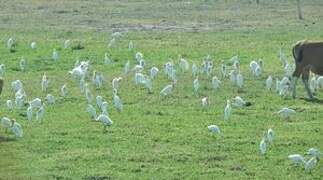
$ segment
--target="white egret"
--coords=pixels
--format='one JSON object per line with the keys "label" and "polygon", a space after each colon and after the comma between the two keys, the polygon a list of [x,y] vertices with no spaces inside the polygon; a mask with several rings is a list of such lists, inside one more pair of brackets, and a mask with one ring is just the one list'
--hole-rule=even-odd
{"label": "white egret", "polygon": [[227,102],[226,106],[224,110],[224,120],[227,121],[228,121],[232,110],[231,103],[230,99],[229,101],[228,99]]}
{"label": "white egret", "polygon": [[20,80],[16,80],[12,82],[11,85],[14,91],[15,92],[16,92],[21,89],[23,89],[23,85],[21,81]]}
{"label": "white egret", "polygon": [[44,116],[45,110],[45,104],[43,103],[36,113],[36,120],[40,122],[41,124]]}
{"label": "white egret", "polygon": [[68,48],[70,44],[70,40],[65,40],[64,43],[64,49],[67,49]]}
{"label": "white egret", "polygon": [[135,85],[143,84],[144,80],[145,80],[145,76],[141,73],[137,72],[136,74],[135,72]]}
{"label": "white egret", "polygon": [[314,148],[310,148],[307,152],[306,154],[311,155],[309,156],[320,158],[321,154],[322,154],[318,149]]}
{"label": "white egret", "polygon": [[104,63],[106,64],[110,64],[111,62],[111,60],[108,53],[105,53],[104,58]]}
{"label": "white egret", "polygon": [[244,84],[244,80],[242,74],[238,73],[237,76],[236,82],[237,86],[241,89],[242,88]]}
{"label": "white egret", "polygon": [[13,110],[13,104],[12,100],[7,100],[6,103],[8,110],[11,111]]}
{"label": "white egret", "polygon": [[101,108],[102,104],[104,100],[103,101],[103,97],[98,95],[97,97],[96,95],[96,104],[98,108]]}
{"label": "white egret", "polygon": [[31,42],[30,46],[32,50],[33,49],[36,49],[37,45],[36,42]]}
{"label": "white egret", "polygon": [[55,62],[56,61],[59,59],[58,51],[57,53],[56,49],[53,49],[52,58]]}
{"label": "white egret", "polygon": [[212,133],[217,134],[221,134],[220,129],[217,125],[209,125],[208,128]]}
{"label": "white egret", "polygon": [[106,131],[106,127],[109,126],[110,126],[114,123],[113,122],[107,115],[101,114],[95,119],[98,121],[102,121],[104,127],[104,131]]}
{"label": "white egret", "polygon": [[46,77],[46,73],[44,73],[42,77],[41,88],[43,92],[46,92],[48,88],[49,81],[47,75]]}
{"label": "white egret", "polygon": [[40,108],[42,106],[42,102],[40,98],[37,98],[33,99],[33,100],[29,102],[29,105],[33,108]]}
{"label": "white egret", "polygon": [[12,120],[12,124],[11,129],[13,133],[14,133],[16,138],[19,137],[17,138],[21,138],[23,135],[23,130],[20,124],[15,121],[17,120],[13,119]]}
{"label": "white egret", "polygon": [[141,52],[137,52],[135,55],[135,58],[138,64],[139,64],[140,60],[144,59],[143,58],[143,54]]}
{"label": "white egret", "polygon": [[114,105],[118,112],[121,112],[122,108],[123,110],[123,105],[121,100],[119,96],[117,94],[115,90],[113,97]]}
{"label": "white egret", "polygon": [[296,111],[292,109],[285,107],[280,110],[281,111],[276,112],[276,114],[280,114],[284,119],[289,119],[291,115],[296,113]]}
{"label": "white egret", "polygon": [[30,123],[32,121],[33,111],[32,106],[29,106],[27,109],[27,118]]}
{"label": "white egret", "polygon": [[240,107],[250,105],[250,103],[245,101],[246,100],[244,100],[239,96],[237,96],[233,98],[232,101],[232,105],[238,107]]}
{"label": "white egret", "polygon": [[87,108],[87,112],[90,113],[91,118],[95,120],[97,118],[96,109],[90,104],[88,104]]}
{"label": "white egret", "polygon": [[12,125],[12,121],[7,117],[3,117],[1,120],[1,124],[5,129],[6,133],[7,131]]}
{"label": "white egret", "polygon": [[166,85],[160,92],[161,97],[162,96],[166,96],[170,94],[170,92],[171,94],[174,86],[173,84],[168,84],[170,85]]}
{"label": "white egret", "polygon": [[205,97],[201,99],[203,109],[204,108],[205,108],[209,106],[209,98],[207,97]]}
{"label": "white egret", "polygon": [[19,64],[20,70],[24,72],[26,67],[26,59],[25,61],[24,57],[21,57]]}
{"label": "white egret", "polygon": [[127,61],[125,65],[124,66],[124,73],[127,74],[130,72],[130,61]]}
{"label": "white egret", "polygon": [[222,63],[221,66],[221,77],[222,79],[226,77],[227,72],[227,68],[226,65]]}
{"label": "white egret", "polygon": [[17,108],[17,109],[21,109],[24,105],[24,100],[25,96],[23,95],[17,95],[15,99],[15,104]]}
{"label": "white egret", "polygon": [[268,78],[266,80],[266,88],[267,90],[271,90],[273,81],[272,76],[268,76]]}
{"label": "white egret", "polygon": [[266,143],[264,137],[261,141],[259,146],[260,154],[263,155],[266,153]]}
{"label": "white egret", "polygon": [[102,113],[103,114],[109,115],[108,114],[108,102],[104,101],[103,103],[102,101],[101,108],[100,106]]}
{"label": "white egret", "polygon": [[150,71],[150,76],[153,80],[154,79],[156,78],[159,71],[160,70],[156,67],[152,67]]}
{"label": "white egret", "polygon": [[122,77],[116,77],[118,78],[114,78],[112,81],[112,88],[115,89],[119,90],[120,83],[122,79]]}
{"label": "white egret", "polygon": [[68,93],[67,89],[67,85],[65,83],[61,88],[61,95],[64,99],[66,97]]}
{"label": "white egret", "polygon": [[183,58],[181,58],[179,64],[180,68],[182,72],[185,72],[189,70],[189,64],[187,60]]}
{"label": "white egret", "polygon": [[12,37],[8,39],[7,44],[7,48],[10,49],[14,48],[15,44],[15,42],[14,37],[13,39]]}
{"label": "white egret", "polygon": [[51,94],[47,94],[46,99],[47,99],[47,103],[50,104],[48,105],[55,104],[55,97]]}
{"label": "white egret", "polygon": [[149,77],[145,77],[143,84],[144,84],[149,94],[153,93],[152,92],[153,86],[152,81]]}
{"label": "white egret", "polygon": [[196,78],[193,82],[194,93],[197,95],[199,91],[200,86],[198,77],[196,77]]}
{"label": "white egret", "polygon": [[221,82],[215,75],[212,79],[212,85],[213,89],[218,89],[220,86]]}
{"label": "white egret", "polygon": [[274,132],[271,128],[267,130],[267,132],[266,137],[268,142],[271,143],[272,143],[272,142],[274,139]]}
{"label": "white egret", "polygon": [[194,62],[192,65],[192,76],[195,77],[199,74],[198,73],[199,70],[196,64]]}

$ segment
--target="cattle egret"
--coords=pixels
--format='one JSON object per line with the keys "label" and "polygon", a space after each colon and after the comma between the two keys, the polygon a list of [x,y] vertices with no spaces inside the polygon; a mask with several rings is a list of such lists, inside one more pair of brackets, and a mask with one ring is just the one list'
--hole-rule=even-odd
{"label": "cattle egret", "polygon": [[113,38],[109,41],[108,46],[108,48],[110,48],[114,46],[116,42],[116,40],[117,39]]}
{"label": "cattle egret", "polygon": [[139,64],[140,60],[144,59],[143,58],[143,54],[141,52],[137,52],[135,55],[135,58],[138,64]]}
{"label": "cattle egret", "polygon": [[102,74],[95,71],[94,72],[94,78],[93,76],[94,83],[97,89],[100,89],[102,87],[103,83],[103,79],[104,79]]}
{"label": "cattle egret", "polygon": [[263,155],[266,153],[266,143],[264,137],[261,141],[259,146],[260,154]]}
{"label": "cattle egret", "polygon": [[44,73],[42,78],[41,87],[42,91],[45,92],[47,91],[48,87],[48,85],[49,81],[47,75],[46,77],[46,73]]}
{"label": "cattle egret", "polygon": [[7,117],[3,117],[1,120],[1,124],[5,129],[6,132],[8,128],[9,129],[12,125],[12,121]]}
{"label": "cattle egret", "polygon": [[108,114],[108,102],[104,101],[103,103],[102,101],[101,108],[100,106],[102,113],[103,114],[109,115]]}
{"label": "cattle egret", "polygon": [[185,72],[189,70],[189,64],[187,60],[183,58],[181,58],[179,64],[180,68],[182,72]]}
{"label": "cattle egret", "polygon": [[228,121],[230,116],[231,112],[232,109],[230,100],[227,100],[227,102],[226,106],[224,110],[224,120],[227,121]]}
{"label": "cattle egret", "polygon": [[209,125],[208,128],[212,133],[217,134],[221,134],[220,129],[217,125]]}
{"label": "cattle egret", "polygon": [[243,87],[244,81],[243,76],[239,73],[237,76],[237,81],[236,82],[237,86],[241,89]]}
{"label": "cattle egret", "polygon": [[13,104],[12,100],[7,100],[6,102],[8,110],[11,111],[13,110]]}
{"label": "cattle egret", "polygon": [[95,120],[97,118],[96,109],[90,104],[88,104],[87,108],[87,112],[90,114],[91,118]]}
{"label": "cattle egret", "polygon": [[288,157],[294,164],[295,165],[301,165],[306,163],[304,157],[302,155],[298,154],[291,154],[293,155],[289,155]]}
{"label": "cattle egret", "polygon": [[89,104],[92,102],[93,98],[93,96],[89,88],[87,83],[86,82],[85,89],[85,94],[87,101],[88,105]]}
{"label": "cattle egret", "polygon": [[118,78],[114,78],[112,81],[112,88],[115,89],[119,90],[119,86],[122,79],[122,77],[116,77]]}
{"label": "cattle egret", "polygon": [[37,98],[33,99],[33,100],[29,102],[29,105],[33,108],[40,108],[42,106],[42,102],[40,98]]}
{"label": "cattle egret", "polygon": [[319,160],[315,157],[313,157],[305,163],[305,170],[306,172],[310,172],[316,165],[318,161]]}
{"label": "cattle egret", "polygon": [[271,143],[272,143],[272,142],[274,139],[274,133],[272,129],[270,129],[272,128],[268,129],[266,136],[268,142]]}
{"label": "cattle egret", "polygon": [[222,79],[225,78],[227,73],[227,69],[225,64],[221,64],[221,75]]}
{"label": "cattle egret", "polygon": [[5,73],[5,69],[6,69],[4,64],[0,64],[0,76],[3,76]]}
{"label": "cattle egret", "polygon": [[276,114],[280,114],[284,119],[289,119],[291,115],[296,113],[296,111],[292,109],[285,107],[280,110],[281,111],[276,112]]}
{"label": "cattle egret", "polygon": [[12,82],[11,85],[14,91],[15,92],[16,92],[21,89],[23,89],[23,85],[21,81],[20,80],[16,80]]}
{"label": "cattle egret", "polygon": [[272,76],[268,76],[268,78],[266,80],[266,88],[267,90],[271,90],[272,85],[273,81]]}
{"label": "cattle egret", "polygon": [[128,51],[132,51],[134,47],[133,41],[129,41],[128,47]]}
{"label": "cattle egret", "polygon": [[192,76],[195,77],[198,75],[198,71],[199,71],[197,66],[194,62],[192,65]]}
{"label": "cattle egret", "polygon": [[194,92],[195,94],[199,94],[198,93],[200,86],[198,77],[196,77],[196,78],[193,82]]}
{"label": "cattle egret", "polygon": [[153,86],[152,81],[149,77],[145,77],[143,84],[144,84],[149,94],[153,93],[152,92],[152,90]]}
{"label": "cattle egret", "polygon": [[11,129],[13,133],[14,133],[16,138],[19,137],[17,138],[21,138],[23,135],[23,131],[21,125],[18,123],[17,123],[15,119],[12,119],[12,125]]}
{"label": "cattle egret", "polygon": [[104,127],[104,131],[106,131],[106,127],[109,126],[110,126],[114,123],[113,122],[107,115],[101,114],[95,119],[98,121],[102,121]]}
{"label": "cattle egret", "polygon": [[70,40],[65,40],[64,43],[64,49],[67,49],[68,48],[70,44]]}
{"label": "cattle egret", "polygon": [[249,65],[250,69],[253,75],[254,73],[255,75],[255,71],[258,66],[259,66],[257,62],[255,61],[251,61]]}
{"label": "cattle egret", "polygon": [[174,85],[172,84],[168,84],[170,85],[166,85],[160,92],[161,97],[162,96],[166,96],[170,94],[172,92],[173,88]]}
{"label": "cattle egret", "polygon": [[201,101],[202,103],[202,107],[205,108],[209,106],[209,101],[208,97],[204,97],[204,99],[203,97]]}
{"label": "cattle egret", "polygon": [[287,66],[285,65],[288,64],[287,59],[281,47],[279,53],[279,58],[282,63],[283,67]]}
{"label": "cattle egret", "polygon": [[65,83],[61,88],[61,96],[65,98],[66,97],[68,92],[67,90],[67,86]]}
{"label": "cattle egret", "polygon": [[141,73],[137,72],[136,74],[135,72],[135,85],[143,84],[145,79],[145,76]]}
{"label": "cattle egret", "polygon": [[121,100],[119,96],[117,94],[115,90],[113,97],[114,105],[118,112],[121,112],[122,108],[123,110],[123,105]]}
{"label": "cattle egret", "polygon": [[109,53],[105,53],[104,58],[104,63],[106,64],[110,64],[111,62],[111,60],[108,54]]}
{"label": "cattle egret", "polygon": [[56,49],[53,49],[52,58],[55,62],[56,61],[59,59],[58,51],[57,53]]}
{"label": "cattle egret", "polygon": [[241,98],[240,96],[237,96],[233,98],[232,101],[232,105],[238,107],[246,106],[248,103]]}
{"label": "cattle egret", "polygon": [[37,45],[36,42],[32,42],[30,45],[31,49],[36,49]]}
{"label": "cattle egret", "polygon": [[238,75],[236,71],[237,70],[231,70],[229,74],[230,74],[230,81],[234,84],[236,84],[237,80],[237,75]]}
{"label": "cattle egret", "polygon": [[10,49],[14,48],[15,44],[15,41],[12,37],[8,39],[7,44],[7,48]]}
{"label": "cattle egret", "polygon": [[48,105],[55,104],[55,97],[51,94],[47,94],[46,99],[47,99],[47,103],[50,104]]}
{"label": "cattle egret", "polygon": [[130,72],[130,61],[127,61],[127,62],[124,67],[124,73],[127,74]]}
{"label": "cattle egret", "polygon": [[15,102],[17,109],[21,109],[24,105],[24,100],[25,96],[23,95],[17,95],[15,99]]}
{"label": "cattle egret", "polygon": [[33,113],[32,106],[29,106],[27,109],[27,118],[30,123],[32,120]]}
{"label": "cattle egret", "polygon": [[98,95],[97,97],[96,95],[96,104],[98,108],[101,108],[101,106],[104,100],[103,101],[103,97]]}
{"label": "cattle egret", "polygon": [[43,119],[45,111],[45,104],[42,104],[41,106],[36,113],[36,120],[40,122],[41,123]]}
{"label": "cattle egret", "polygon": [[26,61],[25,61],[24,57],[21,57],[19,65],[20,69],[20,70],[24,72],[25,70],[26,65]]}
{"label": "cattle egret", "polygon": [[152,67],[150,71],[150,76],[153,80],[154,79],[156,78],[159,71],[160,70],[156,67]]}
{"label": "cattle egret", "polygon": [[215,75],[212,79],[212,85],[213,89],[218,89],[220,86],[221,82]]}
{"label": "cattle egret", "polygon": [[257,68],[255,70],[255,76],[257,77],[261,76],[262,72],[262,70],[261,66],[257,66]]}

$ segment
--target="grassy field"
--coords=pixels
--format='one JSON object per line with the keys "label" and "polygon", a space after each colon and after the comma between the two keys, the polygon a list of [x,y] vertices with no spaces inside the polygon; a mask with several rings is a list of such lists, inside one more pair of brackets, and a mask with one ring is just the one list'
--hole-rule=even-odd
{"label": "grassy field", "polygon": [[[304,21],[297,20],[296,4],[293,0],[283,1],[274,0],[262,2],[257,6],[252,0],[234,1],[217,0],[191,1],[88,1],[16,1],[0,1],[0,64],[6,64],[5,86],[0,98],[0,117],[6,116],[17,119],[24,129],[24,138],[12,140],[13,135],[6,133],[0,127],[0,179],[322,179],[323,174],[322,160],[311,173],[305,173],[303,168],[293,166],[286,156],[297,153],[304,154],[309,148],[314,147],[323,150],[323,119],[322,101],[311,102],[303,99],[305,93],[302,83],[298,84],[298,99],[283,99],[274,92],[265,90],[264,83],[269,74],[282,79],[284,72],[278,57],[279,48],[283,48],[290,62],[294,62],[291,56],[291,47],[297,41],[302,39],[323,40],[323,22],[322,1],[318,0],[303,1]],[[144,87],[135,87],[133,74],[126,76],[122,75],[124,64],[130,59],[131,67],[135,65],[134,54],[138,51],[142,52],[147,63],[144,72],[148,73],[151,66],[157,66],[160,70],[170,57],[178,65],[179,55],[185,56],[190,63],[201,64],[204,57],[210,55],[214,63],[214,75],[219,75],[221,61],[228,62],[233,55],[238,55],[245,80],[244,90],[238,91],[226,78],[218,91],[211,89],[211,77],[200,75],[201,85],[201,93],[197,97],[193,92],[193,80],[191,72],[178,73],[178,81],[172,95],[164,99],[159,96],[160,90],[170,82],[162,72],[153,83],[153,93],[148,95]],[[96,70],[104,74],[105,84],[101,90],[97,90],[90,82],[93,95],[102,95],[109,103],[109,114],[114,123],[106,133],[102,133],[102,124],[91,120],[86,110],[87,104],[85,96],[79,91],[79,83],[68,74],[77,59],[83,60],[89,58],[91,61],[90,71]],[[7,111],[5,102],[9,99],[15,100],[9,83],[19,78],[23,83],[29,101],[37,97],[44,99],[47,95],[41,91],[41,76],[45,71],[50,80],[49,92],[57,98],[56,105],[46,107],[44,122],[40,124],[36,121],[28,123],[25,116],[27,106],[22,110]],[[229,122],[223,121],[223,112],[226,100],[237,95],[252,103],[250,107],[234,108]],[[124,104],[124,109],[120,114],[113,108],[111,80],[117,76],[124,76],[119,94]],[[259,142],[269,127],[275,131],[275,140],[263,157],[259,153]],[[254,78],[249,69],[249,61],[260,58],[264,59],[264,72],[261,78]],[[273,113],[286,106],[296,109],[297,113],[290,121],[285,121]],[[123,31],[125,36],[112,48],[107,49],[112,31]],[[80,42],[86,47],[81,50],[63,49],[63,42],[70,38],[72,46]],[[9,37],[14,37],[18,43],[17,51],[11,54],[5,45]],[[206,129],[209,124],[217,124],[223,133],[223,138],[216,137]],[[60,97],[60,87],[66,82],[69,92],[66,100]],[[21,56],[25,57],[27,64],[26,72],[19,72],[19,63]],[[208,95],[211,104],[206,110],[201,107],[201,99]],[[113,60],[112,64],[103,64],[104,52],[109,52]],[[50,59],[54,47],[58,50],[60,58],[56,63]],[[135,45],[134,51],[128,52],[128,43],[131,39]],[[38,46],[35,51],[29,46],[32,41],[36,41]],[[318,92],[317,96],[323,100],[323,92]]]}

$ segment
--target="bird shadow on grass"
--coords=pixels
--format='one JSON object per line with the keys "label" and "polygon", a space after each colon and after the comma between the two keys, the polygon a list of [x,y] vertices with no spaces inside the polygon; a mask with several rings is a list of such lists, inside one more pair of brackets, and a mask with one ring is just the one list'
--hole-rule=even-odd
{"label": "bird shadow on grass", "polygon": [[11,137],[0,136],[0,143],[3,142],[8,142],[13,141],[16,139]]}
{"label": "bird shadow on grass", "polygon": [[319,99],[317,98],[313,99],[305,98],[304,97],[299,99],[303,100],[304,100],[304,101],[313,103],[318,104],[323,104],[323,99]]}

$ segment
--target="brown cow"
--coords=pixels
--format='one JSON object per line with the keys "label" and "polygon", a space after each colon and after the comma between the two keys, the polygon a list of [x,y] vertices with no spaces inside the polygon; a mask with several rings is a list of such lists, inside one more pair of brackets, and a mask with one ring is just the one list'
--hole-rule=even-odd
{"label": "brown cow", "polygon": [[1,93],[3,88],[4,82],[2,78],[0,78],[0,95]]}
{"label": "brown cow", "polygon": [[309,87],[309,81],[308,83],[310,72],[311,71],[318,75],[323,75],[323,42],[298,41],[294,46],[292,51],[295,61],[296,68],[292,76],[293,76],[293,98],[297,97],[296,96],[296,86],[297,80],[302,74],[302,79],[305,86],[305,88],[310,99],[313,99],[314,97]]}

